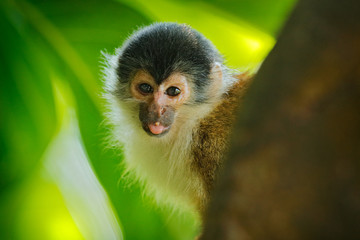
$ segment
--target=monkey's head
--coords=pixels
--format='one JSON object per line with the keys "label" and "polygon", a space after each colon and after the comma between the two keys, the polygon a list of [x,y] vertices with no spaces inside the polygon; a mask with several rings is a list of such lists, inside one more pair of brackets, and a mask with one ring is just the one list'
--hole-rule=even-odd
{"label": "monkey's head", "polygon": [[117,74],[116,93],[117,97],[124,101],[134,101],[138,103],[138,116],[143,129],[151,136],[162,136],[169,132],[176,121],[181,110],[184,106],[208,104],[211,100],[222,88],[222,72],[221,68],[223,59],[211,42],[198,32],[186,25],[171,23],[157,23],[134,32],[121,48],[117,60]]}

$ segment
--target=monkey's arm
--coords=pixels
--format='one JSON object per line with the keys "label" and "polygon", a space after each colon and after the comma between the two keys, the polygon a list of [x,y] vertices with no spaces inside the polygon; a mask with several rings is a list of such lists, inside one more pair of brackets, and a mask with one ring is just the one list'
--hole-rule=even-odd
{"label": "monkey's arm", "polygon": [[203,211],[210,193],[213,187],[215,178],[217,174],[217,170],[221,167],[224,156],[228,149],[228,144],[230,135],[235,119],[237,108],[252,78],[253,77],[245,73],[237,76],[238,80],[223,97],[222,102],[206,117],[201,121],[199,126],[193,134],[192,155],[192,170],[198,173],[203,182],[205,196],[200,197],[198,200],[200,210]]}

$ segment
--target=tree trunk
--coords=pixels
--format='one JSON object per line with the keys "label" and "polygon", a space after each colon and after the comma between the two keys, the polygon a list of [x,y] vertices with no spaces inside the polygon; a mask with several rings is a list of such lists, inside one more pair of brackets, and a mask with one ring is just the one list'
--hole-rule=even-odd
{"label": "tree trunk", "polygon": [[264,63],[249,90],[239,113],[238,121],[235,129],[232,147],[208,211],[202,239],[220,239],[224,240],[241,239],[302,239],[360,239],[360,0],[337,1],[333,0],[300,0],[278,40],[277,44]]}

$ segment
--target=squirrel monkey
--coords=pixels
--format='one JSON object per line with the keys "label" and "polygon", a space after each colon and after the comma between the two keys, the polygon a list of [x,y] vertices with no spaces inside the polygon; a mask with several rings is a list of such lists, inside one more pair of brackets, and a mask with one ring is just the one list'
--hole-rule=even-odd
{"label": "squirrel monkey", "polygon": [[106,65],[104,69],[105,95],[108,105],[107,117],[112,127],[112,134],[118,145],[123,146],[127,170],[135,175],[158,200],[172,203],[176,206],[189,206],[202,214],[207,204],[214,185],[215,178],[228,148],[230,134],[235,118],[235,114],[238,103],[245,90],[249,77],[245,74],[235,76],[234,71],[225,66],[223,58],[213,44],[201,34],[187,25],[174,23],[155,23],[134,32],[114,55],[104,54]]}

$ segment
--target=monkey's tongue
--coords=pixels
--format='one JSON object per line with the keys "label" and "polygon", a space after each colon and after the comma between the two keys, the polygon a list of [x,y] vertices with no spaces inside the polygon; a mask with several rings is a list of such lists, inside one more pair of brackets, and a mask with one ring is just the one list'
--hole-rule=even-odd
{"label": "monkey's tongue", "polygon": [[152,133],[156,135],[161,134],[165,129],[165,127],[161,125],[149,124],[149,128]]}

